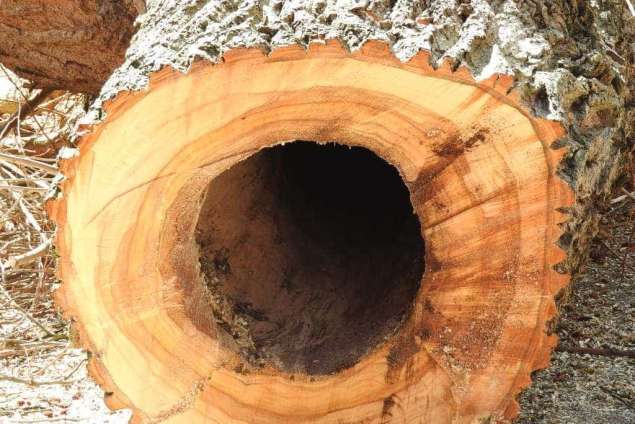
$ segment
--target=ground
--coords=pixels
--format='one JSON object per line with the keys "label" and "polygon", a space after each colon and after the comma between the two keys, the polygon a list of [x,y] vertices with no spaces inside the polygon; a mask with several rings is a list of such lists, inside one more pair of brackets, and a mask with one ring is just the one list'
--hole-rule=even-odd
{"label": "ground", "polygon": [[[616,204],[612,211],[603,217],[601,234],[594,242],[590,262],[586,271],[573,284],[570,300],[564,308],[557,329],[560,343],[552,358],[552,364],[548,369],[535,373],[532,386],[521,395],[521,416],[517,423],[563,423],[635,423],[635,212],[634,203],[631,198],[629,202]],[[621,356],[592,355],[568,352],[562,350],[580,350],[577,348],[592,348],[617,351]]]}

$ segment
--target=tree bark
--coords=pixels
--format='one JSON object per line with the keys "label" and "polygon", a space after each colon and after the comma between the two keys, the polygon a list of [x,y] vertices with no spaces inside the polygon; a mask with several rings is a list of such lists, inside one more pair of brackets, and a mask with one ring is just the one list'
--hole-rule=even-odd
{"label": "tree bark", "polygon": [[[622,1],[577,2],[572,0],[526,2],[376,1],[360,4],[289,1],[272,2],[160,1],[150,3],[123,63],[106,83],[92,111],[96,130],[81,143],[81,156],[67,164],[63,198],[55,207],[63,286],[58,302],[76,321],[84,345],[94,352],[93,374],[109,390],[112,407],[130,406],[139,420],[246,422],[392,422],[466,422],[511,420],[517,413],[516,395],[530,383],[530,372],[546,365],[556,340],[547,333],[556,313],[555,300],[568,278],[581,270],[597,228],[598,212],[610,197],[633,147],[633,21]],[[284,261],[266,255],[285,249],[264,240],[269,217],[249,208],[224,218],[248,216],[251,221],[221,224],[211,238],[235,246],[256,239],[261,247],[244,254],[220,247],[205,257],[196,224],[204,203],[232,207],[232,197],[274,207],[243,186],[217,200],[207,192],[229,167],[239,181],[267,181],[269,172],[239,174],[234,165],[268,146],[292,140],[333,141],[369,149],[396,167],[408,188],[426,245],[425,273],[412,308],[399,329],[349,367],[313,377],[307,365],[290,372],[282,357],[263,352],[250,326],[263,326],[271,304],[253,305],[266,298],[280,299],[289,282],[268,267]],[[232,288],[239,281],[257,281],[239,295],[223,297],[224,278]],[[263,257],[258,276],[239,278],[240,270],[253,271],[253,257]],[[274,275],[282,288],[268,286],[266,275]]]}
{"label": "tree bark", "polygon": [[143,6],[142,2],[130,0],[126,1],[104,0],[5,0],[0,3],[0,62],[22,77],[32,81],[37,87],[59,89],[96,95],[113,70],[123,63],[125,51],[134,32],[134,21]]}
{"label": "tree bark", "polygon": [[578,273],[587,256],[590,241],[597,232],[598,213],[607,203],[617,180],[623,178],[635,135],[635,47],[634,18],[622,0],[605,0],[591,4],[574,0],[533,1],[520,5],[512,1],[467,1],[441,0],[421,2],[411,0],[370,2],[366,5],[338,4],[321,0],[312,2],[278,1],[266,6],[255,0],[248,2],[203,1],[192,4],[180,1],[152,1],[132,44],[126,61],[106,83],[102,97],[96,102],[95,119],[101,119],[101,101],[114,97],[119,91],[138,91],[148,85],[148,75],[164,66],[170,66],[184,73],[195,60],[218,61],[224,52],[234,47],[255,46],[266,51],[290,44],[306,45],[312,41],[336,37],[349,49],[356,49],[369,39],[385,40],[399,60],[406,60],[421,50],[430,51],[433,65],[446,61],[467,67],[478,81],[497,73],[514,75],[514,88],[535,116],[556,120],[564,125],[567,134],[557,143],[568,150],[558,171],[576,192],[577,203],[567,210],[568,217],[560,243],[567,252],[567,261],[560,266],[561,272]]}

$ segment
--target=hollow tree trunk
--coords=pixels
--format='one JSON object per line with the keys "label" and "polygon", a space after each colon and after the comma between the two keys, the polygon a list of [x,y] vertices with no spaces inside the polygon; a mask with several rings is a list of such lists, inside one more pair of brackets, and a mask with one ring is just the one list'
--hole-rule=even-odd
{"label": "hollow tree trunk", "polygon": [[[63,197],[53,205],[63,285],[57,299],[68,316],[74,317],[82,344],[93,352],[92,372],[109,393],[111,407],[132,407],[136,420],[187,422],[461,422],[506,421],[517,415],[516,395],[530,383],[530,372],[546,365],[555,341],[548,328],[556,315],[555,297],[585,260],[587,246],[597,227],[596,212],[619,177],[632,142],[632,125],[624,106],[630,99],[630,34],[621,2],[595,4],[561,1],[517,7],[513,2],[371,2],[363,6],[337,6],[329,2],[164,2],[151,3],[122,67],[112,75],[94,109],[96,119],[105,117],[80,144],[80,156],[64,164]],[[406,205],[419,220],[400,214],[403,200],[385,179],[392,172],[407,190]],[[349,146],[358,163],[337,148],[290,142],[300,140]],[[395,168],[382,172],[382,160]]]}
{"label": "hollow tree trunk", "polygon": [[13,70],[22,77],[30,80],[40,88],[51,88],[98,94],[101,87],[112,72],[123,63],[125,51],[134,32],[134,20],[143,7],[143,1],[91,0],[3,0],[0,5],[0,62]]}

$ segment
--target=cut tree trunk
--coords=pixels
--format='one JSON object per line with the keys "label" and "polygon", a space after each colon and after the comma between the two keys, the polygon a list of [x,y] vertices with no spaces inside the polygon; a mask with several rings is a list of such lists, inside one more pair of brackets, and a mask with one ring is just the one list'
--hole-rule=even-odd
{"label": "cut tree trunk", "polygon": [[[62,286],[56,298],[68,317],[73,317],[81,344],[93,352],[90,369],[107,391],[109,406],[132,408],[136,421],[277,423],[282,422],[501,422],[517,416],[516,395],[530,383],[531,372],[546,365],[557,339],[548,332],[556,314],[555,297],[581,265],[597,226],[597,209],[620,176],[631,141],[624,103],[630,101],[628,73],[617,62],[599,71],[596,62],[613,59],[583,54],[601,41],[600,11],[559,1],[535,13],[507,3],[494,7],[478,1],[456,8],[453,2],[378,2],[345,10],[331,3],[253,3],[165,1],[151,4],[123,64],[105,85],[94,111],[106,115],[80,143],[80,155],[62,165],[67,179],[50,212],[58,225],[57,245]],[[512,41],[493,31],[503,22],[516,30]],[[566,35],[565,40],[545,36],[555,26]],[[493,72],[515,70],[517,79]],[[584,30],[586,45],[572,36]],[[552,60],[549,43],[561,49]],[[623,44],[610,44],[624,56]]]}
{"label": "cut tree trunk", "polygon": [[34,82],[38,88],[51,88],[93,94],[98,94],[101,87],[113,71],[123,63],[126,49],[134,32],[134,20],[143,7],[143,1],[93,0],[3,0],[0,5],[0,63],[10,68],[20,76]]}
{"label": "cut tree trunk", "polygon": [[[511,418],[516,412],[515,397],[534,369],[545,366],[556,339],[543,331],[556,312],[554,296],[568,279],[551,268],[566,257],[556,245],[562,215],[555,209],[571,205],[571,192],[554,174],[560,155],[548,148],[563,132],[558,124],[532,118],[507,93],[511,80],[496,77],[476,85],[467,71],[433,70],[424,52],[402,65],[383,44],[370,42],[351,56],[335,41],[322,46],[280,48],[267,58],[259,50],[237,50],[225,55],[223,65],[196,65],[185,77],[168,69],[154,76],[147,93],[120,96],[107,107],[107,120],[83,142],[81,158],[65,166],[64,198],[56,208],[63,289],[59,296],[66,311],[76,318],[81,336],[98,358],[97,373],[112,393],[111,403],[132,408],[138,418],[225,422],[378,422],[390,418],[396,422],[468,422],[490,416]],[[294,218],[282,218],[291,211],[272,210],[266,193],[275,189],[261,163],[227,178],[223,172],[262,149],[295,139],[364,147],[396,167],[408,190],[425,244],[414,260],[427,267],[402,324],[373,344],[360,337],[354,347],[335,340],[359,314],[376,304],[365,296],[373,280],[339,304],[303,294],[304,287],[323,282],[320,272],[311,268],[320,254],[282,254],[289,248],[316,250],[319,243],[296,219],[317,219],[309,208]],[[369,265],[342,248],[330,257],[331,262],[351,261],[338,284],[343,285]],[[275,343],[264,353],[265,340],[255,341],[258,325],[304,344]],[[380,282],[385,296],[390,285],[405,284],[399,274],[406,265],[398,265]],[[209,220],[212,257],[201,252],[210,246],[201,241],[200,215]],[[231,293],[217,281],[229,273],[228,284],[240,284]],[[304,244],[289,240],[294,230],[311,239]],[[277,314],[276,308],[295,308],[300,317]],[[397,249],[397,234],[382,243]],[[297,325],[305,325],[308,335],[298,336]],[[361,295],[368,303],[349,305]],[[291,209],[288,203],[272,203],[274,207]],[[303,361],[309,355],[319,366]],[[337,266],[322,272],[339,273]],[[298,196],[286,189],[281,195]]]}

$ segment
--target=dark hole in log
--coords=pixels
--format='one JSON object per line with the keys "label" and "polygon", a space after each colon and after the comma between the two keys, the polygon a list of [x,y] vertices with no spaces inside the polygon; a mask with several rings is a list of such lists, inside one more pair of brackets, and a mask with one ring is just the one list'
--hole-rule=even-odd
{"label": "dark hole in log", "polygon": [[324,375],[352,366],[364,355],[394,334],[411,310],[424,270],[424,245],[419,221],[413,210],[408,191],[396,169],[369,150],[362,148],[299,141],[263,150],[226,171],[211,182],[205,195],[196,231],[203,280],[211,294],[211,308],[215,319],[233,349],[252,365],[271,365],[285,372]]}

